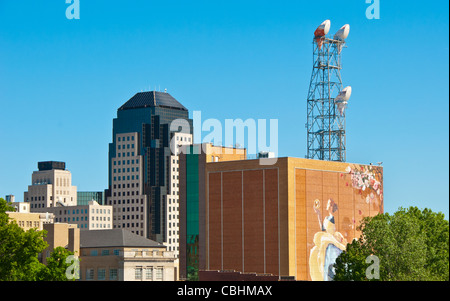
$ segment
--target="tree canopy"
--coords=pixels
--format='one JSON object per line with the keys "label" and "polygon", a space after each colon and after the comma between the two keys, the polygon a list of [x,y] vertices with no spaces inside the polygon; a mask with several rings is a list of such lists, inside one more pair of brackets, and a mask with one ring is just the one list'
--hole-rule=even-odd
{"label": "tree canopy", "polygon": [[[449,223],[440,212],[436,213],[428,209],[420,210],[416,207],[410,207],[407,209],[401,208],[392,215],[386,213],[364,218],[359,227],[361,234],[360,238],[347,245],[346,251],[340,254],[334,266],[336,275],[334,280],[366,280],[405,281],[417,280],[424,281],[442,280],[449,281]],[[377,269],[378,277],[373,277],[372,269],[374,263],[378,265]],[[377,262],[371,259],[375,254]]]}
{"label": "tree canopy", "polygon": [[55,248],[51,255],[47,260],[48,264],[47,266],[39,262],[38,255],[44,251],[48,246],[44,239],[47,235],[45,230],[30,229],[25,231],[12,219],[8,215],[5,211],[14,211],[14,208],[10,207],[4,199],[0,198],[0,280],[7,281],[29,281],[44,280],[48,281],[53,280],[70,280],[64,275],[69,264],[65,264],[67,256],[74,254],[62,248]]}

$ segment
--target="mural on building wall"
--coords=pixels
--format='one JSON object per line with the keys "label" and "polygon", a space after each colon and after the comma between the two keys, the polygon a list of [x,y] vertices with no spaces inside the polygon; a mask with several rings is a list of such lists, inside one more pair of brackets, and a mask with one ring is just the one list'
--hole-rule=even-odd
{"label": "mural on building wall", "polygon": [[381,214],[383,210],[383,196],[382,177],[382,173],[381,168],[370,165],[361,165],[353,164],[347,167],[346,172],[351,175],[351,180],[353,188],[358,190],[358,192],[364,199],[366,203],[371,205],[375,211],[377,208]]}
{"label": "mural on building wall", "polygon": [[[351,164],[347,167],[346,172],[340,174],[340,185],[346,185],[340,190],[353,190],[351,194],[344,195],[351,199],[339,199],[337,202],[338,197],[345,198],[338,193],[335,198],[333,197],[323,200],[315,199],[313,203],[313,208],[320,231],[316,232],[312,238],[313,246],[310,250],[309,257],[309,269],[311,280],[318,281],[327,281],[332,280],[335,274],[333,265],[340,254],[346,249],[346,245],[354,239],[358,239],[356,232],[357,223],[365,216],[378,214],[383,212],[383,198],[382,169],[376,166]],[[344,213],[339,214],[339,202],[346,205],[346,209]],[[322,211],[327,215],[322,217]]]}

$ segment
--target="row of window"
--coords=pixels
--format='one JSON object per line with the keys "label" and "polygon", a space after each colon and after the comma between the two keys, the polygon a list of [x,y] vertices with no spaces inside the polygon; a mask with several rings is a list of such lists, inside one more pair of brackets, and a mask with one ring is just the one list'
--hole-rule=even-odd
{"label": "row of window", "polygon": [[181,137],[177,135],[176,138],[177,141],[182,141],[191,142],[191,137]]}
{"label": "row of window", "polygon": [[[104,223],[92,223],[91,225],[91,229],[111,229],[111,227],[110,223],[102,224]],[[84,224],[78,224],[78,227],[82,229],[88,229],[88,224],[86,223]]]}
{"label": "row of window", "polygon": [[[129,166],[125,172],[125,168],[123,168],[113,169],[113,173],[121,173],[121,172],[123,173],[128,172],[129,174],[130,170],[130,169]],[[131,172],[136,172],[134,171],[138,172],[139,171],[139,167],[132,167],[131,170]]]}
{"label": "row of window", "polygon": [[[126,161],[128,165],[130,164],[130,160],[114,160],[113,163],[115,167],[117,165],[115,164],[120,165],[121,165],[121,161],[122,162],[122,166],[123,164],[124,166]],[[137,165],[139,163],[139,159],[134,160],[133,158],[131,161],[131,164],[135,164],[135,160]]]}
{"label": "row of window", "polygon": [[[91,223],[91,229],[111,229],[111,227],[110,223],[102,224],[104,223]],[[87,224],[86,223],[84,228],[87,228]],[[81,228],[83,228],[82,226]]]}
{"label": "row of window", "polygon": [[134,141],[134,137],[133,135],[131,136],[126,136],[122,137],[118,136],[117,139],[119,142],[122,141],[130,141],[131,138],[131,141]]}
{"label": "row of window", "polygon": [[18,223],[19,227],[23,228],[26,227],[30,228],[33,227],[38,228],[39,226],[39,221],[22,221],[20,220],[16,223]]}
{"label": "row of window", "polygon": [[[113,196],[121,196],[122,193],[122,196],[130,196],[130,191],[124,192],[122,192],[118,191],[120,192],[115,192],[114,191]],[[139,195],[139,191],[131,191],[131,195]]]}
{"label": "row of window", "polygon": [[[118,157],[130,157],[130,152],[123,152],[121,153],[119,152],[117,153]],[[133,157],[135,156],[135,152],[131,152],[131,156]]]}
{"label": "row of window", "polygon": [[[136,227],[140,228],[144,228],[143,222],[142,224],[141,222],[139,226],[139,223],[122,223],[124,224],[120,224],[114,225],[114,228],[128,228],[132,227],[132,228]],[[143,235],[143,231],[142,230],[140,235]],[[139,234],[139,231],[137,231],[136,234]],[[134,231],[131,232],[135,233]]]}
{"label": "row of window", "polygon": [[[144,215],[140,215],[138,214],[136,215],[122,215],[122,220],[129,220],[130,218],[133,219],[138,219],[142,220],[144,219]],[[119,214],[117,217],[117,220],[121,220],[121,218]],[[114,220],[116,220],[116,217],[114,217]],[[134,226],[135,225],[131,226],[134,227]],[[140,227],[143,228],[143,226]]]}
{"label": "row of window", "polygon": [[174,243],[178,243],[179,241],[178,237],[176,240],[175,238],[173,239],[169,238],[168,244],[169,242],[169,244]]}
{"label": "row of window", "polygon": [[177,220],[179,217],[178,213],[177,215],[173,214],[174,215],[170,214],[169,213],[168,218],[170,221],[173,217],[174,220]]}
{"label": "row of window", "polygon": [[[33,201],[45,201],[46,199],[46,197],[44,196],[37,196],[33,197],[34,196],[30,197],[30,200]],[[52,200],[53,200],[53,196],[50,196],[49,199]],[[70,193],[66,192],[68,193],[64,193],[64,195],[68,195]],[[57,195],[60,195],[60,192],[59,194],[57,190]],[[73,201],[73,197],[71,197],[71,201]],[[64,203],[66,200],[66,198],[64,198]]]}
{"label": "row of window", "polygon": [[139,208],[140,208],[140,212],[143,212],[143,207],[121,207],[123,208],[114,208],[114,212],[116,212],[116,209],[117,209],[117,212],[130,212],[130,208],[133,213],[136,209],[136,212],[139,212]]}
{"label": "row of window", "polygon": [[130,146],[133,150],[134,146],[134,142],[133,144],[118,144],[117,146],[120,151],[121,147],[123,149],[125,149],[125,145],[126,147],[126,149],[131,149],[130,148]]}
{"label": "row of window", "polygon": [[[109,276],[108,280],[117,280],[118,278],[118,269],[116,268],[110,268],[109,271]],[[98,268],[97,271],[97,280],[106,280],[106,269],[104,268]],[[86,269],[86,275],[85,279],[88,280],[94,280],[94,270],[93,268],[90,268]]]}
{"label": "row of window", "polygon": [[[163,267],[152,268],[154,267],[136,267],[134,275],[135,280],[141,280],[143,279],[151,281],[155,280],[156,281],[163,281]],[[106,268],[97,268],[97,280],[106,280]],[[109,280],[117,280],[118,274],[118,268],[109,268]],[[95,272],[94,268],[87,268],[86,271],[86,280],[94,280]]]}
{"label": "row of window", "polygon": [[[72,217],[72,221],[70,217],[65,218],[67,217],[61,218],[63,217],[57,218],[55,218],[56,222],[63,222],[88,221],[88,216],[80,216],[82,217],[76,216],[78,217]],[[103,216],[92,216],[91,219],[93,221],[110,221],[110,217]]]}
{"label": "row of window", "polygon": [[[128,200],[117,200],[117,204],[130,204],[130,199],[126,199]],[[116,200],[109,200],[109,204],[112,205],[112,204],[116,205]],[[131,204],[134,204],[135,202],[135,200],[133,199],[131,199]],[[143,199],[141,199],[140,202],[140,204],[143,204],[144,203]],[[139,204],[139,199],[136,199],[136,204]]]}
{"label": "row of window", "polygon": [[[120,250],[118,249],[113,249],[112,252],[108,249],[102,249],[101,252],[101,256],[105,256],[112,255],[119,256],[120,254]],[[98,250],[94,249],[92,250],[90,250],[90,256],[98,256]],[[84,251],[83,254],[84,255],[86,255]]]}
{"label": "row of window", "polygon": [[[51,179],[46,178],[48,179],[35,179],[32,184],[35,185],[44,185],[53,184],[51,180]],[[63,179],[56,178],[56,185],[54,186],[72,186],[70,185],[70,181],[69,179],[61,178]]]}
{"label": "row of window", "polygon": [[[59,210],[59,215],[65,214],[70,215],[72,210],[72,214],[86,214],[88,213],[88,209],[86,208],[84,209],[75,209],[69,210],[71,209],[63,210]],[[100,208],[91,208],[91,213],[94,214],[109,214],[111,213],[111,209],[110,208],[106,209]]]}
{"label": "row of window", "polygon": [[139,183],[130,183],[126,183],[128,184],[114,184],[113,187],[114,189],[119,188],[119,189],[122,188],[130,188],[130,184],[131,184],[131,188],[134,188],[135,186],[135,184],[136,184],[136,187],[139,187]]}
{"label": "row of window", "polygon": [[116,176],[113,177],[114,181],[118,181],[133,180],[139,180],[139,175],[132,175],[131,178],[129,174],[128,176],[120,176],[116,177]]}
{"label": "row of window", "polygon": [[153,280],[162,281],[163,279],[163,268],[161,267],[154,268],[152,267],[144,267],[146,268],[140,267],[136,267],[135,270],[135,280],[142,280],[144,275],[146,280]]}

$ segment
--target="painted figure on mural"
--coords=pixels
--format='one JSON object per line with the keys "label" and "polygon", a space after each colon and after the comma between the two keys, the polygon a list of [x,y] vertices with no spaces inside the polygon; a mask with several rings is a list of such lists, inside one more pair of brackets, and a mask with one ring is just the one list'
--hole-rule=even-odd
{"label": "painted figure on mural", "polygon": [[313,280],[318,281],[323,280],[325,281],[332,280],[334,276],[334,270],[333,265],[338,257],[346,247],[347,241],[341,233],[336,231],[336,226],[334,214],[338,209],[338,207],[334,200],[330,198],[327,203],[326,210],[328,214],[323,220],[319,209],[320,207],[320,201],[315,199],[313,208],[318,217],[320,232],[315,233],[314,238],[314,242],[315,246],[311,249],[309,259],[310,275]]}

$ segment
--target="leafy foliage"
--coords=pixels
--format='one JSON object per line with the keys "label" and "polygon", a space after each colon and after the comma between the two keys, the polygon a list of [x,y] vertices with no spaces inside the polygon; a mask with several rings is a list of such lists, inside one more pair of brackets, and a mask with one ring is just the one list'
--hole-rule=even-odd
{"label": "leafy foliage", "polygon": [[392,215],[386,213],[371,217],[367,217],[363,219],[359,228],[362,234],[360,238],[347,245],[346,250],[337,259],[335,264],[336,280],[367,280],[366,271],[370,264],[366,263],[366,258],[370,255],[376,255],[379,259],[379,270],[380,280],[392,281],[399,280],[404,281],[419,280],[423,281],[432,280],[449,280],[449,224],[442,213],[435,213],[428,209],[420,210],[415,206],[408,209],[401,208]]}
{"label": "leafy foliage", "polygon": [[0,280],[11,281],[62,280],[67,280],[65,274],[65,258],[72,253],[62,248],[56,248],[52,253],[47,266],[39,262],[38,255],[44,251],[48,246],[44,239],[46,235],[46,231],[41,231],[34,229],[26,231],[19,227],[16,222],[7,215],[5,211],[13,211],[14,209],[8,205],[4,199],[0,198]]}

